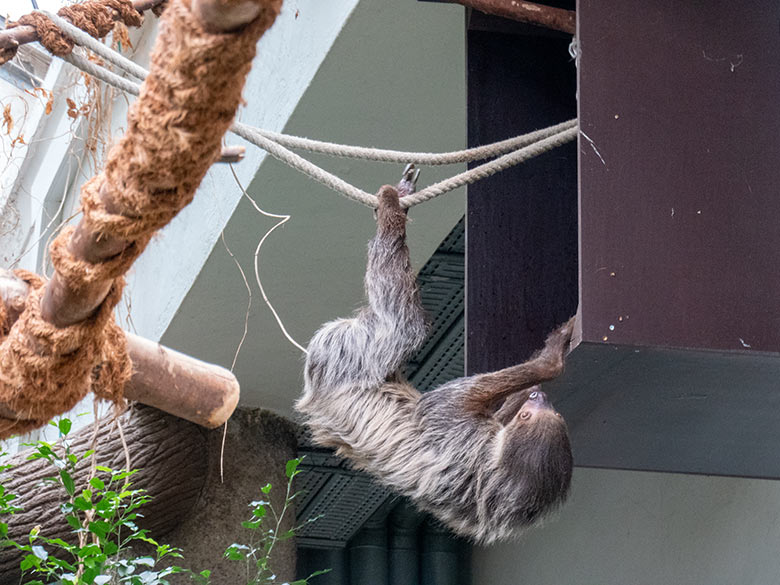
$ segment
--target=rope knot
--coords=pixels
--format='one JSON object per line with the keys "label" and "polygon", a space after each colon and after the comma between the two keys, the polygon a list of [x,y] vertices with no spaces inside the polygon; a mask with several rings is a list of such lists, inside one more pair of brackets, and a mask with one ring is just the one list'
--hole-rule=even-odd
{"label": "rope knot", "polygon": [[[134,7],[131,0],[89,0],[89,1],[61,8],[57,13],[61,17],[65,18],[94,38],[101,39],[113,30],[115,18],[121,21],[128,26],[141,26],[144,17]],[[62,32],[45,13],[36,11],[22,16],[19,20],[8,24],[8,29],[20,26],[33,26],[41,44],[53,55],[64,56],[72,53],[74,42]],[[0,50],[0,65],[9,61],[17,54],[18,46]]]}
{"label": "rope knot", "polygon": [[30,272],[18,270],[14,273],[30,286],[24,310],[17,321],[9,328],[3,327],[3,335],[0,339],[0,401],[8,406],[8,411],[0,413],[0,439],[40,427],[53,417],[72,408],[91,390],[99,397],[123,404],[122,392],[132,373],[132,366],[127,352],[125,335],[113,319],[113,310],[120,300],[124,283],[123,279],[116,279],[107,297],[93,316],[75,325],[59,329],[42,318],[40,306],[46,283],[44,279]]}

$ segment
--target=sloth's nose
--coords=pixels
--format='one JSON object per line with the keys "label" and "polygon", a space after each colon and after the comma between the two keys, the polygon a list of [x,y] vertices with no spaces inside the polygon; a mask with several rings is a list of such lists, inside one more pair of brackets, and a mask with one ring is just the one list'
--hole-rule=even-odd
{"label": "sloth's nose", "polygon": [[541,406],[547,407],[551,407],[551,404],[546,394],[542,391],[535,391],[529,394],[529,400],[535,402]]}

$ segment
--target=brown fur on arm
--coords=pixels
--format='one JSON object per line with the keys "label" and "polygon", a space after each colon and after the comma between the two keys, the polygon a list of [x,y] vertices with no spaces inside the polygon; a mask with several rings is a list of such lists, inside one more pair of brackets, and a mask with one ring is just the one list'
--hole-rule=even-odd
{"label": "brown fur on arm", "polygon": [[545,347],[526,362],[490,373],[473,376],[473,385],[470,393],[464,400],[466,409],[472,412],[492,416],[503,401],[514,394],[531,388],[543,382],[554,379],[562,373],[564,365],[564,358],[567,352],[573,330],[574,320],[573,318],[547,336]]}

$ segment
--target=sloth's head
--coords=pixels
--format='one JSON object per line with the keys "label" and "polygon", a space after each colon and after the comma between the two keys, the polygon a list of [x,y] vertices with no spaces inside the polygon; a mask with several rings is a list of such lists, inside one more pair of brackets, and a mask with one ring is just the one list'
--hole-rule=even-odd
{"label": "sloth's head", "polygon": [[508,475],[507,479],[522,486],[535,501],[533,508],[542,510],[563,502],[568,494],[571,480],[573,461],[567,426],[562,416],[554,408],[544,392],[535,388],[523,394],[525,399],[509,421],[505,422],[505,436],[502,448],[501,459],[502,470]]}

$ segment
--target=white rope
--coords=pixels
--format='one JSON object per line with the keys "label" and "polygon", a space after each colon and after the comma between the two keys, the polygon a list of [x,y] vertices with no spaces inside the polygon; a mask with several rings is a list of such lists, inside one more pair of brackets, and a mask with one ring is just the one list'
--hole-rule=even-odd
{"label": "white rope", "polygon": [[87,73],[105,82],[110,85],[133,95],[138,96],[140,92],[140,86],[130,80],[124,78],[72,51],[71,53],[62,57],[63,60],[69,63],[78,69]]}
{"label": "white rope", "polygon": [[[498,156],[498,158],[425,188],[416,193],[403,198],[401,207],[408,208],[523,162],[575,139],[578,134],[577,119],[571,120],[492,144],[446,153],[408,152],[337,144],[277,133],[236,122],[229,128],[232,132],[262,149],[282,162],[346,197],[373,208],[379,205],[376,196],[353,185],[289,150],[293,148],[335,156],[394,163],[412,162],[422,165],[439,165],[469,162]],[[146,70],[92,37],[68,21],[54,14],[43,12],[77,44],[84,46],[134,77],[143,80],[149,74]],[[63,60],[111,85],[136,96],[141,92],[138,84],[78,55],[72,53]]]}
{"label": "white rope", "polygon": [[256,129],[259,134],[286,147],[345,158],[354,158],[373,161],[404,164],[409,163],[432,166],[465,163],[490,158],[508,153],[529,145],[577,125],[577,120],[573,119],[546,128],[491,144],[447,153],[406,152],[402,151],[337,144],[277,133],[268,130]]}
{"label": "white rope", "polygon": [[575,126],[516,151],[507,154],[492,161],[483,164],[445,180],[427,187],[417,192],[406,196],[401,199],[401,208],[407,208],[429,200],[464,185],[470,184],[497,173],[510,167],[526,161],[575,139],[578,133],[578,127]]}
{"label": "white rope", "polygon": [[234,123],[231,127],[231,131],[267,152],[275,158],[335,191],[347,197],[372,208],[376,208],[378,204],[376,196],[360,189],[314,164],[277,143],[261,135],[255,128],[239,123]]}

